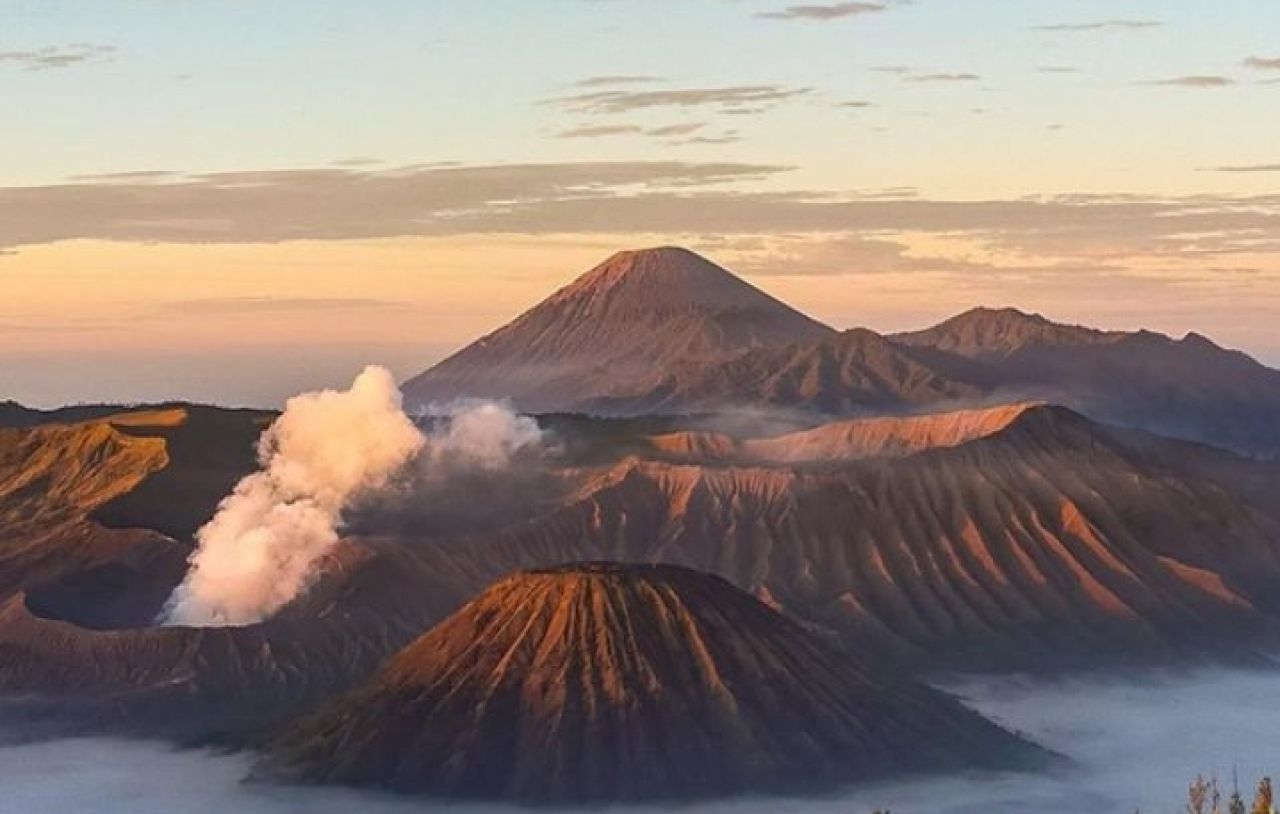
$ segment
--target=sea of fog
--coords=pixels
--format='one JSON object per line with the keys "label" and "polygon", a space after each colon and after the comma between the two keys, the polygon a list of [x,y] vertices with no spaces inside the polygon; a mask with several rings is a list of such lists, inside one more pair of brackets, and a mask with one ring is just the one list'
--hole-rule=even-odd
{"label": "sea of fog", "polygon": [[[1119,814],[1174,814],[1182,810],[1186,784],[1198,773],[1216,773],[1229,787],[1233,769],[1250,782],[1265,773],[1280,771],[1280,672],[1203,671],[1189,674],[1147,676],[1140,680],[1075,679],[1046,683],[1019,678],[967,679],[947,687],[987,714],[1076,760],[1074,767],[1055,776],[987,775],[929,779],[883,784],[823,800],[744,800],[687,807],[689,814],[865,814],[889,807],[896,814]],[[282,788],[241,782],[251,762],[248,756],[175,749],[158,743],[99,739],[73,739],[0,748],[0,814],[228,814],[404,814],[423,811],[480,814],[511,811],[490,806],[449,806],[346,791]]]}

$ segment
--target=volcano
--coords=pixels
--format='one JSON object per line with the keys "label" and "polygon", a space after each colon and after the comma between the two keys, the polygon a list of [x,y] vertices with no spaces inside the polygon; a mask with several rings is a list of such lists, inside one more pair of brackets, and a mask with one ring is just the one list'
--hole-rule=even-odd
{"label": "volcano", "polygon": [[717,574],[809,623],[830,630],[854,648],[918,668],[1000,670],[1087,668],[1106,663],[1185,660],[1215,653],[1233,657],[1264,652],[1277,638],[1280,609],[1274,586],[1280,585],[1280,512],[1274,502],[1280,465],[1098,424],[1064,407],[1026,404],[951,413],[842,421],[784,435],[739,439],[713,432],[686,430],[649,437],[648,446],[594,473],[559,509],[455,545],[413,545],[427,572],[489,575],[553,563],[599,559],[674,563]]}
{"label": "volcano", "polygon": [[291,727],[276,741],[265,771],[296,779],[370,786],[441,796],[560,803],[699,798],[750,791],[811,793],[853,781],[919,770],[1030,768],[1045,763],[1048,756],[944,695],[918,684],[885,679],[720,578],[677,567],[604,563],[525,571],[500,580],[451,617],[405,648],[370,683]]}
{"label": "volcano", "polygon": [[1059,323],[1011,308],[977,308],[922,331],[885,336],[860,327],[838,333],[756,289],[710,261],[678,248],[621,252],[509,324],[406,383],[408,403],[421,407],[471,397],[510,398],[525,412],[577,412],[611,416],[663,415],[761,409],[830,417],[897,414],[1038,400],[1066,406],[1097,420],[1272,457],[1280,452],[1280,372],[1192,332],[1180,340],[1150,331],[1108,331]]}
{"label": "volcano", "polygon": [[627,398],[650,392],[674,367],[726,361],[754,348],[814,340],[833,334],[832,330],[773,298],[711,262],[682,248],[657,248],[616,254],[508,325],[470,345],[404,385],[407,402],[418,406],[470,397],[511,398],[523,411],[542,412],[577,409],[595,400]]}

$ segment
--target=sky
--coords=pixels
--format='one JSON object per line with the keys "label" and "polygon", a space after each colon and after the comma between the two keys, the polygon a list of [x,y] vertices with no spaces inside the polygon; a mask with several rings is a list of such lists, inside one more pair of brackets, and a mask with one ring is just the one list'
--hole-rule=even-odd
{"label": "sky", "polygon": [[1271,0],[799,0],[0,0],[0,96],[7,112],[0,149],[0,396],[35,405],[176,398],[270,406],[296,391],[343,382],[371,361],[407,377],[513,317],[620,248],[686,244],[830,325],[892,331],[922,327],[976,305],[1012,305],[1059,320],[1115,328],[1203,333],[1280,366],[1280,5]]}

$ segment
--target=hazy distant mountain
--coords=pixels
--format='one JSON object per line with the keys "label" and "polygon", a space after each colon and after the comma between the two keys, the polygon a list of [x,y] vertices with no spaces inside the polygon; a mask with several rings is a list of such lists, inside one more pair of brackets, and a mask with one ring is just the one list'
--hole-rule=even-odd
{"label": "hazy distant mountain", "polygon": [[595,399],[633,397],[648,392],[674,368],[686,364],[722,362],[751,349],[822,338],[834,332],[695,254],[675,247],[618,253],[503,328],[475,342],[404,385],[407,401],[416,406],[465,397],[508,397],[525,411],[552,411],[578,408]]}
{"label": "hazy distant mountain", "polygon": [[737,408],[766,407],[805,410],[831,415],[901,411],[942,402],[981,401],[987,396],[985,387],[919,357],[913,349],[899,346],[880,335],[866,329],[854,329],[808,342],[751,350],[721,363],[685,364],[673,369],[654,389],[640,397],[596,400],[585,405],[588,410],[606,413],[661,412],[710,412]]}
{"label": "hazy distant mountain", "polygon": [[784,408],[833,416],[912,412],[928,406],[992,404],[1032,399],[1067,405],[1095,418],[1252,452],[1280,454],[1280,373],[1194,333],[1178,340],[1147,331],[1130,333],[1064,325],[1012,309],[975,309],[927,330],[884,337],[864,329],[835,333],[688,251],[668,248],[619,254],[503,328],[405,384],[412,405],[470,396],[511,397],[526,411],[578,411],[614,415],[719,411],[743,408]]}
{"label": "hazy distant mountain", "polygon": [[928,362],[957,371],[956,356],[976,364],[964,375],[997,394],[1016,393],[1066,404],[1101,419],[1250,451],[1280,452],[1280,372],[1266,367],[1241,352],[1224,349],[1194,332],[1179,340],[1148,331],[1102,331],[1053,323],[1041,316],[1010,309],[975,309],[924,331],[893,336],[894,343],[930,353]]}
{"label": "hazy distant mountain", "polygon": [[719,578],[672,566],[592,564],[530,571],[504,578],[395,656],[369,684],[288,729],[275,746],[273,768],[291,778],[381,787],[440,796],[560,803],[656,799],[689,799],[754,791],[817,793],[851,781],[915,771],[1028,767],[1047,763],[1047,756],[941,694],[911,682],[887,680]]}

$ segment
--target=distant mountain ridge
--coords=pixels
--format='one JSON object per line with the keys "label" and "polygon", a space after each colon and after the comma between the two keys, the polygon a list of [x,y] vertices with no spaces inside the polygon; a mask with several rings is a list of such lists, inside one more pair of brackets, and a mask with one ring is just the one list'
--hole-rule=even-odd
{"label": "distant mountain ridge", "polygon": [[1070,406],[1099,419],[1243,450],[1280,454],[1280,371],[1266,367],[1242,352],[1224,349],[1200,334],[1190,333],[1180,340],[1146,330],[1133,332],[1105,331],[1053,323],[1043,317],[1008,309],[975,309],[924,331],[892,336],[894,343],[928,353],[936,364],[953,364],[956,357],[975,363],[967,373],[997,394],[1014,392]]}
{"label": "distant mountain ridge", "polygon": [[807,317],[685,249],[663,248],[619,253],[514,321],[404,384],[409,404],[419,406],[467,397],[511,398],[519,409],[535,412],[579,412],[617,416],[780,408],[833,416],[879,415],[1030,400],[1060,403],[1098,419],[1253,453],[1280,455],[1280,372],[1192,332],[1179,340],[1149,331],[1104,331],[1056,322],[1011,308],[977,308],[921,331],[884,336],[862,328],[838,332]]}

